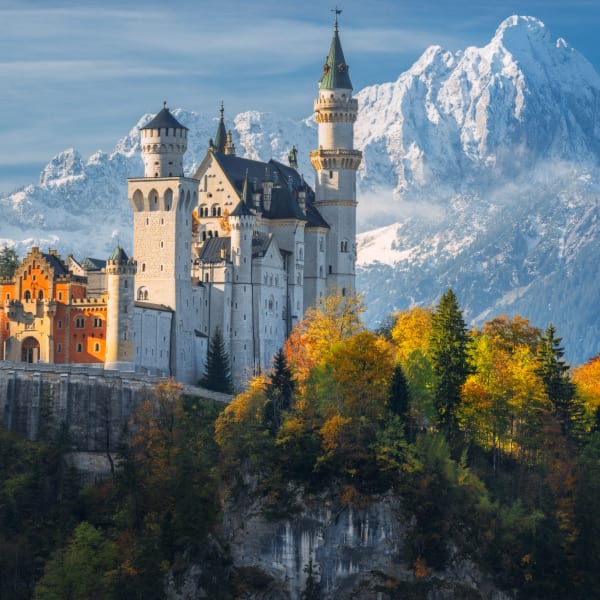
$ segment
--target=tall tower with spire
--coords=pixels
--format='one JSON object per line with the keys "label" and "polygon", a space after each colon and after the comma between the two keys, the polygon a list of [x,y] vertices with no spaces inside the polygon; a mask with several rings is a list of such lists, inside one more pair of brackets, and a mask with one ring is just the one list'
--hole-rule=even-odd
{"label": "tall tower with spire", "polygon": [[315,172],[315,205],[331,228],[327,237],[327,288],[339,290],[343,293],[355,291],[356,234],[356,172],[362,159],[362,153],[354,148],[354,125],[358,112],[358,102],[352,95],[352,88],[348,66],[345,60],[339,36],[338,17],[341,11],[335,8],[334,30],[329,52],[324,65],[319,85],[319,95],[313,104],[318,128],[318,149],[309,153]]}

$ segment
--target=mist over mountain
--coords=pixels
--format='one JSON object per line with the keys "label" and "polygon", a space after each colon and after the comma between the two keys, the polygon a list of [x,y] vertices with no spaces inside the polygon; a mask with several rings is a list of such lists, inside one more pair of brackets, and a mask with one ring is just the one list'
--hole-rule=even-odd
{"label": "mist over mountain", "polygon": [[[355,129],[355,145],[365,156],[358,174],[359,236],[358,287],[365,293],[368,323],[374,326],[394,310],[433,303],[450,286],[456,292],[468,320],[476,323],[501,313],[520,313],[542,328],[552,321],[564,339],[568,359],[576,364],[600,352],[600,292],[598,266],[600,262],[600,119],[600,77],[588,61],[560,38],[556,39],[538,19],[514,16],[504,20],[487,46],[451,53],[437,46],[429,47],[415,64],[395,81],[369,87],[357,93],[360,109]],[[1,240],[15,244],[21,256],[32,245],[56,247],[62,253],[107,258],[117,242],[130,249],[132,219],[126,193],[126,177],[138,177],[144,172],[139,153],[138,129],[152,117],[146,114],[109,154],[99,151],[85,161],[75,150],[67,150],[54,157],[40,175],[39,183],[0,197]],[[310,183],[314,177],[307,154],[317,146],[316,126],[311,116],[299,122],[253,111],[241,113],[228,123],[239,155],[265,160],[271,157],[285,162],[292,144],[298,148],[299,169]],[[218,122],[215,117],[178,109],[172,113],[190,129],[185,169],[191,175],[202,159]]]}

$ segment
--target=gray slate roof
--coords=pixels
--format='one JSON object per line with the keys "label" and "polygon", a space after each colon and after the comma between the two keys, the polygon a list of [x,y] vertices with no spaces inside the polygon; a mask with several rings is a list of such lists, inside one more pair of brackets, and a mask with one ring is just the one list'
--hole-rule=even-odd
{"label": "gray slate roof", "polygon": [[56,277],[61,276],[70,274],[70,273],[63,261],[54,254],[48,253],[42,253],[43,257],[47,261],[54,271]]}
{"label": "gray slate roof", "polygon": [[158,114],[147,124],[141,128],[142,130],[147,129],[170,128],[183,129],[187,130],[188,128],[179,123],[175,118],[165,106]]}
{"label": "gray slate roof", "polygon": [[231,240],[229,237],[217,237],[213,238],[209,238],[203,243],[199,258],[202,262],[215,263],[223,262],[222,254],[221,250],[225,250],[225,256],[230,256]]}

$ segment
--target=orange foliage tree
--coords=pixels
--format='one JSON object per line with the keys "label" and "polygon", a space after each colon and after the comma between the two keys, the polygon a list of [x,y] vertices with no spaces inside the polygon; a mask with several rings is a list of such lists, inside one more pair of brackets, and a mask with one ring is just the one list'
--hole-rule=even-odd
{"label": "orange foliage tree", "polygon": [[359,316],[365,310],[360,296],[335,293],[323,299],[319,305],[308,309],[303,320],[297,324],[285,343],[285,352],[288,363],[292,369],[300,390],[303,389],[311,369],[317,365],[321,356],[334,344],[355,334],[364,328]]}

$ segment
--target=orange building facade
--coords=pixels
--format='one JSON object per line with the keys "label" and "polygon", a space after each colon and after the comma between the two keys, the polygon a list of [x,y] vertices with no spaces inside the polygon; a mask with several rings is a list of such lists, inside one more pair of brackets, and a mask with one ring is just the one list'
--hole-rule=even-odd
{"label": "orange building facade", "polygon": [[0,360],[20,362],[39,362],[63,364],[83,364],[104,363],[106,353],[107,293],[88,297],[87,278],[72,274],[56,252],[42,253],[34,246],[17,269],[12,280],[0,280]]}

